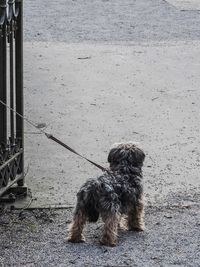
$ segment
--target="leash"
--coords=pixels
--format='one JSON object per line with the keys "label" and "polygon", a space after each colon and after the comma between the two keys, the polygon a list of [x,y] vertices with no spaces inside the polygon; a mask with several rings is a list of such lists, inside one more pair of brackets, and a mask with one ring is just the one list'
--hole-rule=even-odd
{"label": "leash", "polygon": [[101,170],[101,171],[106,172],[110,174],[110,171],[104,167],[87,158],[74,150],[74,149],[64,143],[60,140],[55,137],[51,134],[48,133],[43,130],[38,128],[36,124],[24,116],[23,116],[15,110],[14,109],[10,107],[5,103],[1,100],[0,99],[0,103],[8,109],[13,112],[20,117],[29,124],[35,128],[43,134],[49,139],[64,147],[64,148],[77,155],[83,159],[84,159]]}

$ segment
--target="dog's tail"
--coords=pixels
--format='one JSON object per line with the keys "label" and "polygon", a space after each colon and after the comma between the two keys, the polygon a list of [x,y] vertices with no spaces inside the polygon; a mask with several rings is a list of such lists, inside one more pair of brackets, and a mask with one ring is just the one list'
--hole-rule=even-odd
{"label": "dog's tail", "polygon": [[98,220],[99,216],[99,212],[97,206],[97,202],[95,196],[95,185],[91,183],[87,186],[83,186],[77,195],[78,199],[78,203],[83,207],[87,218],[89,222],[95,222]]}

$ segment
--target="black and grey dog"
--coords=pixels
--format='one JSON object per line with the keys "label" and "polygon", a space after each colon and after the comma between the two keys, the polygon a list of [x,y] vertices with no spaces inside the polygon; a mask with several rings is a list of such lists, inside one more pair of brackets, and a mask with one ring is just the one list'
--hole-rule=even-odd
{"label": "black and grey dog", "polygon": [[143,231],[144,227],[143,217],[144,211],[143,191],[142,178],[142,168],[145,155],[142,149],[132,142],[120,143],[114,145],[111,149],[108,156],[108,161],[110,164],[110,169],[102,175],[96,179],[89,179],[80,189],[77,195],[77,203],[72,224],[71,225],[69,231],[68,241],[73,242],[84,242],[84,237],[82,233],[86,221],[92,222],[96,222],[100,215],[104,223],[103,235],[100,241],[102,245],[115,246],[117,241],[117,234],[118,226],[121,224],[122,220],[126,222],[126,225],[129,230]]}

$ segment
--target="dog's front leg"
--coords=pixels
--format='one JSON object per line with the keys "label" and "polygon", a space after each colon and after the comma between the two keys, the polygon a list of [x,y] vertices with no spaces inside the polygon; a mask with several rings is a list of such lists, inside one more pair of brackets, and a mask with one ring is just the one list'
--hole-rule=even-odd
{"label": "dog's front leg", "polygon": [[130,210],[128,216],[128,226],[129,230],[138,231],[144,231],[145,227],[144,222],[144,202],[143,198],[144,197],[140,198],[137,204],[130,208]]}

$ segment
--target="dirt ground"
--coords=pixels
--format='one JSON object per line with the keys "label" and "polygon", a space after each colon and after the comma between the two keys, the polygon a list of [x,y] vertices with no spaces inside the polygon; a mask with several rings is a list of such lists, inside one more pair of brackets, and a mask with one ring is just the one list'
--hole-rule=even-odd
{"label": "dirt ground", "polygon": [[[199,138],[200,120],[199,113],[200,93],[199,88],[200,14],[198,10],[183,10],[164,0],[87,0],[62,0],[58,1],[38,0],[28,0],[24,2],[25,25],[25,82],[25,107],[26,115],[37,123],[46,125],[48,130],[87,156],[105,166],[109,146],[116,141],[135,140],[141,143],[147,155],[144,168],[144,177],[146,204],[145,213],[146,231],[138,233],[120,231],[118,245],[114,248],[101,247],[98,242],[102,227],[102,223],[88,225],[85,230],[86,244],[70,244],[65,241],[67,226],[71,219],[77,188],[89,177],[98,175],[98,171],[84,162],[52,144],[33,129],[26,125],[25,131],[26,153],[26,166],[30,165],[26,181],[32,192],[33,198],[31,209],[23,212],[1,208],[0,223],[0,267],[37,266],[115,266],[119,267],[130,266],[152,267],[157,266],[186,266],[196,267],[200,266],[200,188],[199,169],[200,163]],[[53,209],[54,206],[66,209]]]}

